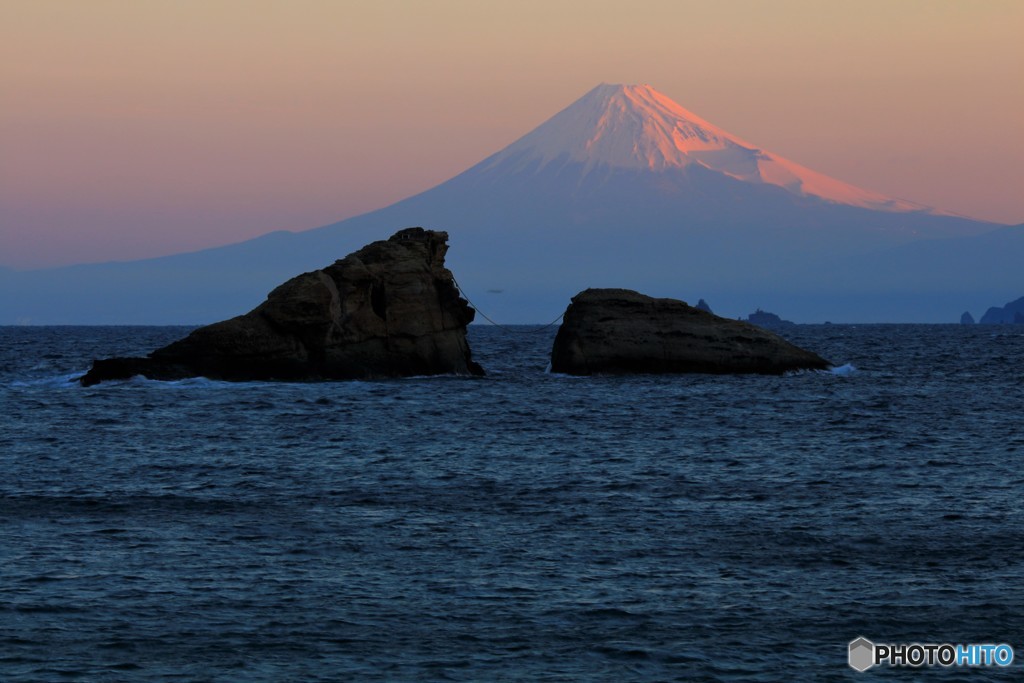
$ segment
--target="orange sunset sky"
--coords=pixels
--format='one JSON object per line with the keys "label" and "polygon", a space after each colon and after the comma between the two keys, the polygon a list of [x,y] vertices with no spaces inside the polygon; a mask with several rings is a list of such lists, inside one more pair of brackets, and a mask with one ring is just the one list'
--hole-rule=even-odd
{"label": "orange sunset sky", "polygon": [[619,1],[585,0],[280,1],[243,0],[0,0],[0,265],[21,268],[154,256],[233,242],[277,229],[304,230],[389,204],[447,179],[525,134],[600,82],[649,83],[694,113],[764,148],[858,186],[970,216],[1005,223],[1024,222],[1024,1],[860,0]]}

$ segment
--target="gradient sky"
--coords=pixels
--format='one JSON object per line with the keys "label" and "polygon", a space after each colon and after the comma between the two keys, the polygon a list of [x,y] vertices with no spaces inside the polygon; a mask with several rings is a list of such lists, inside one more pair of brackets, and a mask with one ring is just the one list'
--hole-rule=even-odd
{"label": "gradient sky", "polygon": [[447,179],[523,135],[600,82],[649,83],[696,114],[764,148],[850,183],[977,218],[1016,224],[1024,218],[1024,2],[915,0],[636,1],[572,0],[290,1],[227,0],[0,0],[0,264],[20,268],[153,256],[229,243],[277,229],[308,229],[389,204]]}

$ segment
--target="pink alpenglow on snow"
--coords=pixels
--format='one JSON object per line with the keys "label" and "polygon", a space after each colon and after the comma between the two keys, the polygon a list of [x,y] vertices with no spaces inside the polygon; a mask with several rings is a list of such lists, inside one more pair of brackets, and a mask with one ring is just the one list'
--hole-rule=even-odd
{"label": "pink alpenglow on snow", "polygon": [[493,157],[492,166],[514,157],[525,167],[538,162],[541,168],[558,160],[582,163],[587,170],[605,167],[659,171],[697,164],[745,182],[776,185],[796,195],[812,196],[841,204],[877,210],[943,213],[929,207],[863,189],[821,174],[746,142],[699,117],[648,85],[601,84],[555,116]]}

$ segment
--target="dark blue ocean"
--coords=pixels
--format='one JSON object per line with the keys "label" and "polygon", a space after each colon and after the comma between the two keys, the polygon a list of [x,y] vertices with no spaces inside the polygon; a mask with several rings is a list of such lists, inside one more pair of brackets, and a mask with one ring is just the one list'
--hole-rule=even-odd
{"label": "dark blue ocean", "polygon": [[[1024,668],[1024,329],[1006,326],[798,326],[788,337],[845,367],[839,372],[770,377],[670,376],[572,378],[544,373],[554,329],[531,335],[473,326],[469,337],[486,379],[438,378],[316,384],[128,381],[83,389],[72,381],[96,357],[144,353],[185,335],[188,328],[86,327],[0,328],[0,681],[960,681],[1019,680]],[[847,643],[860,635],[879,643],[1009,643],[1018,656],[1010,669],[876,669],[860,675],[847,666]]]}

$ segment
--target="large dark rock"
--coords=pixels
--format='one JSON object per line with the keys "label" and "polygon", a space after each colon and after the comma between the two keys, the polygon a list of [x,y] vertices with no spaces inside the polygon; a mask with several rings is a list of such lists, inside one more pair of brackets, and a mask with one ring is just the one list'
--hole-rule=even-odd
{"label": "large dark rock", "polygon": [[84,385],[139,375],[164,380],[200,376],[229,380],[307,380],[372,378],[445,374],[481,375],[484,371],[472,360],[465,329],[475,313],[459,295],[450,271],[444,267],[448,233],[411,228],[398,232],[388,240],[375,242],[323,269],[299,275],[274,289],[263,304],[245,315],[197,329],[183,339],[151,353],[148,357],[98,360],[80,382]]}
{"label": "large dark rock", "polygon": [[554,342],[551,360],[551,371],[576,375],[599,373],[747,373],[778,374],[799,369],[827,369],[831,365],[815,354],[797,347],[778,336],[748,323],[721,318],[674,299],[649,297],[630,290],[616,289],[588,289],[573,298]]}

